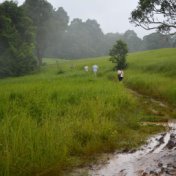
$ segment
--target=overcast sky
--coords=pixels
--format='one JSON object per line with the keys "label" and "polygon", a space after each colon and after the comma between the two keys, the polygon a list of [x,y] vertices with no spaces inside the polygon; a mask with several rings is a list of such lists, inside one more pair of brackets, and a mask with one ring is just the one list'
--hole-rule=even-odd
{"label": "overcast sky", "polygon": [[[79,18],[83,20],[84,21],[88,19],[95,19],[99,23],[101,28],[104,33],[112,32],[115,33],[115,32],[124,33],[127,29],[134,30],[138,35],[138,36],[142,38],[143,36],[148,34],[152,32],[150,31],[146,31],[143,29],[139,27],[135,27],[134,24],[130,24],[129,21],[130,14],[133,9],[135,9],[138,3],[138,0],[48,0],[53,6],[54,8],[63,7],[72,21],[73,18]],[[23,0],[16,0],[20,6],[23,2],[25,1]],[[0,0],[1,3],[5,0]]]}

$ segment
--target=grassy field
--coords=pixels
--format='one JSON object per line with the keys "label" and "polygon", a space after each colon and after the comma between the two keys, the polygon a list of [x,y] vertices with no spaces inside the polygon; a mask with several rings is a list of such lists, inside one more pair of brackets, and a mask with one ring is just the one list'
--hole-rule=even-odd
{"label": "grassy field", "polygon": [[172,49],[165,49],[159,50],[149,51],[138,53],[130,54],[128,58],[129,68],[126,72],[126,75],[125,82],[127,86],[143,94],[151,96],[169,103],[173,105],[174,107],[176,104],[176,49],[174,48]]}
{"label": "grassy field", "polygon": [[[126,150],[134,148],[142,144],[148,136],[161,130],[161,127],[147,126],[140,126],[138,122],[142,120],[143,112],[139,105],[138,100],[125,88],[123,83],[119,83],[116,78],[116,73],[112,71],[113,65],[109,62],[107,57],[82,60],[70,61],[66,61],[51,59],[46,59],[45,64],[39,73],[27,76],[16,78],[11,78],[0,80],[0,176],[27,175],[58,175],[64,169],[75,167],[85,163],[92,159],[95,154],[105,152],[111,152],[115,150]],[[175,69],[171,70],[172,66],[176,63],[173,56],[176,52],[170,49],[166,50],[138,53],[129,55],[129,69],[125,73],[125,84],[141,92],[164,98],[173,103],[176,101],[172,96],[176,96],[174,77]],[[100,69],[96,77],[90,70],[87,74],[83,70],[84,65],[92,66],[94,64],[98,64]],[[160,71],[163,67],[167,62],[168,70]],[[161,60],[157,57],[161,55]],[[157,94],[164,93],[162,96]],[[172,60],[173,63],[169,65]],[[164,85],[163,81],[166,81]]]}

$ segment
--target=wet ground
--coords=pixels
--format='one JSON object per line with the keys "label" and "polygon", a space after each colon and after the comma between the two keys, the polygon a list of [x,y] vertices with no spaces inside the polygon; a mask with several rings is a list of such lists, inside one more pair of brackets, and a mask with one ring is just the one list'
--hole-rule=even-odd
{"label": "wet ground", "polygon": [[[170,120],[167,122],[162,122],[158,123],[148,122],[143,123],[143,125],[153,124],[158,125],[163,125],[167,127],[167,131],[157,135],[153,136],[146,141],[146,145],[142,146],[139,150],[131,152],[123,153],[104,154],[101,158],[99,164],[91,164],[85,168],[77,169],[68,176],[176,176],[176,120]],[[168,105],[162,103],[151,98],[145,98],[141,95],[135,92],[131,92],[138,97],[144,98],[143,104],[148,108],[148,112],[157,116],[160,116],[160,118],[167,119],[169,114],[171,110]]]}
{"label": "wet ground", "polygon": [[163,176],[167,176],[172,175],[176,176],[176,121],[171,120],[168,124],[170,128],[168,132],[157,135],[150,138],[145,146],[142,146],[138,151],[131,153],[114,154],[114,155],[104,166],[98,165],[100,166],[93,166],[91,170],[89,171],[88,175],[97,176],[147,176],[152,175]]}
{"label": "wet ground", "polygon": [[171,120],[167,123],[163,123],[163,125],[168,125],[169,129],[167,132],[159,134],[150,138],[145,145],[135,152],[123,153],[105,154],[102,158],[102,162],[98,165],[91,165],[88,167],[82,169],[78,169],[69,175],[72,176],[172,176],[176,176],[176,120]]}

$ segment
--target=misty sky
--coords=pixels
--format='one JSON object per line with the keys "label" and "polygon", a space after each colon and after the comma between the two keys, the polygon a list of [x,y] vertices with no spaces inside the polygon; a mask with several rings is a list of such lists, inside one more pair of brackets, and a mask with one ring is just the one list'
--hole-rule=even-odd
{"label": "misty sky", "polygon": [[[143,36],[148,34],[152,32],[153,31],[146,31],[143,29],[139,27],[135,27],[134,24],[130,24],[129,21],[130,14],[132,10],[136,8],[138,1],[139,0],[48,0],[53,6],[54,8],[63,7],[68,14],[69,18],[70,16],[70,21],[74,18],[80,18],[84,21],[88,19],[95,19],[99,23],[101,28],[104,33],[112,32],[115,33],[115,32],[124,33],[127,29],[134,30],[138,35],[138,36],[142,38]],[[14,0],[20,5],[25,1],[23,0]],[[4,0],[0,0],[1,4]]]}

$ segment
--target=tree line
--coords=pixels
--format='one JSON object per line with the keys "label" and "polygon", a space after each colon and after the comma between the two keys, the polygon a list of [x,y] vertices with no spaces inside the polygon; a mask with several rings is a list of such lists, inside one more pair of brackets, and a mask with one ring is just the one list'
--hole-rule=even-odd
{"label": "tree line", "polygon": [[23,5],[20,6],[16,3],[12,1],[6,1],[0,4],[0,77],[13,76],[20,76],[39,69],[42,64],[42,57],[50,57],[70,59],[91,57],[108,55],[110,50],[117,40],[121,40],[127,43],[129,52],[170,47],[176,47],[176,37],[162,34],[158,32],[147,35],[141,40],[133,30],[127,30],[124,34],[116,33],[112,33],[104,34],[101,29],[97,21],[89,19],[84,21],[78,18],[72,20],[69,24],[69,17],[66,11],[61,7],[54,9],[52,5],[45,0],[26,0]]}

